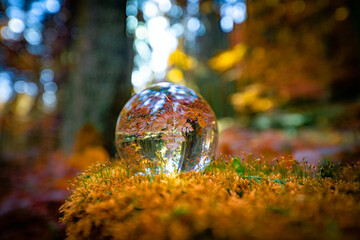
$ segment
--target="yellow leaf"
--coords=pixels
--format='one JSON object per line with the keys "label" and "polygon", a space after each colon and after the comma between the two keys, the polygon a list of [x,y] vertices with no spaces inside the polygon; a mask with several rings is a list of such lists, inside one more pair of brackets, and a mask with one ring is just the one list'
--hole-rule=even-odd
{"label": "yellow leaf", "polygon": [[225,51],[210,59],[208,63],[210,67],[218,71],[222,72],[230,69],[240,62],[243,58],[246,51],[246,46],[243,44],[237,44],[235,47],[230,50]]}

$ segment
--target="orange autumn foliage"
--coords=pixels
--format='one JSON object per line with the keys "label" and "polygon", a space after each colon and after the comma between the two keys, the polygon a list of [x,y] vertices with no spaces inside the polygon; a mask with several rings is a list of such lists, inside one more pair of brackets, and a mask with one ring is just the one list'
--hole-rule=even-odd
{"label": "orange autumn foliage", "polygon": [[110,159],[110,157],[108,153],[103,147],[99,146],[95,146],[93,147],[89,147],[85,148],[82,152],[75,152],[68,160],[68,164],[72,167],[78,169],[85,169],[85,168],[98,162],[103,163],[104,163]]}
{"label": "orange autumn foliage", "polygon": [[97,162],[104,163],[110,159],[109,153],[105,149],[102,145],[103,143],[102,137],[100,132],[91,124],[85,124],[77,133],[73,151],[72,155],[68,158],[68,164],[72,167],[78,169],[84,169],[89,166]]}

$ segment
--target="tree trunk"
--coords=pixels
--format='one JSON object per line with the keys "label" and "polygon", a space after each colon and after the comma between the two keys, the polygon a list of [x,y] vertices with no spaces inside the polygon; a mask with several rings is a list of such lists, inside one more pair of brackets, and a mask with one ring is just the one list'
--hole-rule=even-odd
{"label": "tree trunk", "polygon": [[131,90],[130,78],[132,63],[132,53],[131,40],[126,37],[126,15],[125,13],[126,1],[112,0],[100,1],[102,0],[84,0],[79,2],[79,10],[75,20],[80,29],[79,35],[75,41],[71,51],[76,60],[70,71],[68,84],[64,94],[66,97],[64,108],[64,118],[61,135],[63,148],[67,151],[71,150],[76,132],[86,123],[92,123],[103,134],[105,142],[105,146],[112,154],[115,152],[114,139],[114,134],[117,117],[123,105],[130,96],[130,88]]}

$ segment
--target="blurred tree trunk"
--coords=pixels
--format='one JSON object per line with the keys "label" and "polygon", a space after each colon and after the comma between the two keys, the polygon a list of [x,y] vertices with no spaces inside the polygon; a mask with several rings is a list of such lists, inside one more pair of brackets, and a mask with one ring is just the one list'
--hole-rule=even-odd
{"label": "blurred tree trunk", "polygon": [[110,0],[103,1],[97,0],[83,0],[78,2],[77,15],[74,14],[76,23],[80,31],[71,49],[70,53],[76,61],[71,67],[69,77],[69,81],[65,93],[66,98],[64,106],[64,118],[61,135],[63,148],[67,151],[71,150],[73,145],[76,132],[86,123],[91,123],[103,134],[105,147],[113,154],[115,152],[114,141],[114,134],[117,117],[126,100],[130,97],[130,76],[132,64],[132,53],[131,40],[126,37],[126,15],[125,13],[126,1]]}

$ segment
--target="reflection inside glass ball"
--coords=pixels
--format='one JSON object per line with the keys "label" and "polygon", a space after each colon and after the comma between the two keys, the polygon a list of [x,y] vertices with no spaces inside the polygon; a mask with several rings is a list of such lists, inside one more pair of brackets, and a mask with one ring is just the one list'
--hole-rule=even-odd
{"label": "reflection inside glass ball", "polygon": [[163,82],[152,86],[142,91],[135,95],[126,103],[119,116],[116,127],[116,145],[120,156],[125,162],[129,168],[136,172],[141,171],[159,173],[167,173],[180,172],[194,170],[203,170],[210,162],[214,156],[217,138],[217,127],[215,115],[207,102],[198,94],[193,90],[184,86]]}

